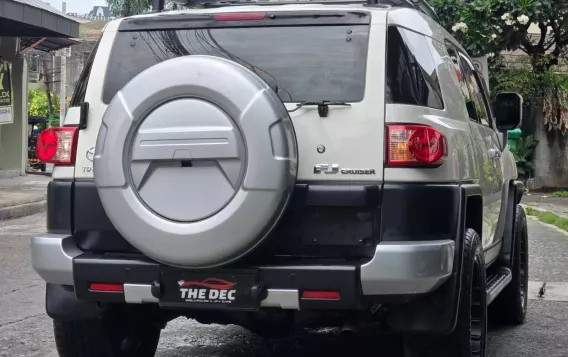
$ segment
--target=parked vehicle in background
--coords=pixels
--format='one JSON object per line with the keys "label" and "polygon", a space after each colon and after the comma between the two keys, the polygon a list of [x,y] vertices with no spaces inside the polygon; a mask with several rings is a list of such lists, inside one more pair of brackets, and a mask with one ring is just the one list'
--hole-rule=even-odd
{"label": "parked vehicle in background", "polygon": [[34,170],[39,170],[42,172],[46,172],[46,163],[38,159],[36,155],[36,147],[37,139],[40,133],[47,128],[47,118],[43,117],[33,116],[28,116],[28,167]]}

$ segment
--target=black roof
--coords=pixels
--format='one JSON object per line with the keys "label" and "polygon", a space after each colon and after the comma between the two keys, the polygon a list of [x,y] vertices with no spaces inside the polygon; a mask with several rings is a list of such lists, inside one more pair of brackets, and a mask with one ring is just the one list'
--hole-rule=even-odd
{"label": "black roof", "polygon": [[79,37],[79,23],[69,16],[55,9],[39,0],[0,0],[0,36],[5,37],[18,37],[22,38],[22,42],[33,44],[42,39],[47,39],[42,41],[44,50],[48,50],[58,49],[69,45],[69,42],[54,40],[64,38],[75,38]]}

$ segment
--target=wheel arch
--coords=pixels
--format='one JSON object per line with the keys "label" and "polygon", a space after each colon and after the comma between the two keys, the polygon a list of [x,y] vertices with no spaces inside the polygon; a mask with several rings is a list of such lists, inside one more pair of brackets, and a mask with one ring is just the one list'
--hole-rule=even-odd
{"label": "wheel arch", "polygon": [[499,260],[501,265],[510,268],[512,265],[512,254],[514,245],[515,233],[514,231],[517,205],[521,202],[525,187],[523,182],[518,180],[511,180],[509,183],[509,192],[507,200],[507,208],[505,226],[503,237],[503,242],[500,253]]}
{"label": "wheel arch", "polygon": [[464,201],[463,207],[464,211],[463,218],[464,216],[463,233],[464,235],[466,230],[468,228],[474,229],[480,237],[482,237],[483,211],[483,198],[481,188],[479,185],[463,185],[462,187],[463,193],[462,198]]}

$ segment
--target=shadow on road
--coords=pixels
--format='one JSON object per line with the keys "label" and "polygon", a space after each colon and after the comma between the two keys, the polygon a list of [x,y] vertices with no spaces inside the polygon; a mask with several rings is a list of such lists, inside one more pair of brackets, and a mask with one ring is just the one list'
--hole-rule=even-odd
{"label": "shadow on road", "polygon": [[188,346],[183,346],[160,353],[156,356],[163,357],[215,356],[222,357],[249,357],[253,356],[264,357],[311,357],[315,356],[340,357],[400,357],[398,339],[394,337],[380,336],[370,333],[363,333],[356,336],[347,337],[340,334],[337,330],[328,329],[324,330],[306,330],[297,333],[285,339],[276,340],[264,339],[244,331],[233,335],[228,338],[223,338],[221,342],[215,336],[211,336],[210,343],[206,341]]}

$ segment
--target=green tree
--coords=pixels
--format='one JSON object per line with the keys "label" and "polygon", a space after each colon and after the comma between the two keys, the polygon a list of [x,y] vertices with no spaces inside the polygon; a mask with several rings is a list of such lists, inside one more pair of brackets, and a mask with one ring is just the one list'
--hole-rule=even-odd
{"label": "green tree", "polygon": [[[152,9],[154,4],[155,0],[106,0],[107,4],[109,5],[112,16],[120,17],[124,17],[131,16],[143,13],[148,11]],[[171,9],[177,9],[177,4],[172,3],[167,1],[167,7]]]}
{"label": "green tree", "polygon": [[[49,118],[49,109],[47,97],[47,93],[43,90],[35,89],[30,89],[28,95],[28,111],[29,115],[34,116],[39,116]],[[59,95],[55,93],[51,93],[51,99],[53,108],[59,108]],[[55,111],[54,116],[54,120],[49,124],[52,126],[59,126],[59,111]]]}
{"label": "green tree", "polygon": [[[444,27],[456,37],[473,56],[489,55],[490,57],[504,50],[515,50],[520,49],[530,57],[533,70],[541,73],[558,64],[560,59],[565,56],[568,43],[568,0],[426,0],[436,10]],[[537,35],[530,34],[528,30],[531,25],[535,26],[541,31]]]}

